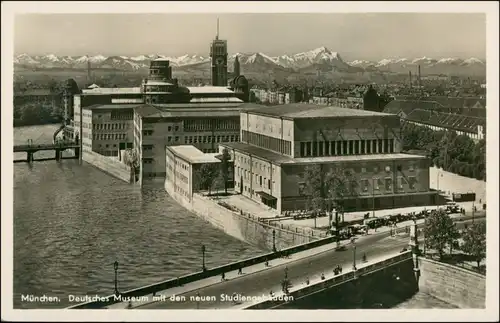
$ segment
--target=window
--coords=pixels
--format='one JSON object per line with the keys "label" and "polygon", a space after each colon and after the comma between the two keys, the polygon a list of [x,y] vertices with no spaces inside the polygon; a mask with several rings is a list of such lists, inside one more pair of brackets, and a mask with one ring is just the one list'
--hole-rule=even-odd
{"label": "window", "polygon": [[170,135],[167,139],[168,142],[171,142],[172,141],[172,137]]}
{"label": "window", "polygon": [[175,131],[179,131],[179,126],[175,126]]}
{"label": "window", "polygon": [[392,189],[392,179],[390,178],[386,178],[385,181],[385,190],[387,191],[391,191]]}
{"label": "window", "polygon": [[362,182],[363,187],[363,191],[366,191],[364,192],[368,191],[369,181],[367,179],[363,179]]}
{"label": "window", "polygon": [[366,173],[366,168],[364,167],[361,168],[361,173]]}
{"label": "window", "polygon": [[380,184],[380,179],[376,178],[373,180],[374,184],[373,182],[374,188],[375,190],[379,190]]}
{"label": "window", "polygon": [[408,180],[409,188],[413,190],[414,188],[415,190],[416,178],[416,177],[411,176],[407,178],[409,179]]}
{"label": "window", "polygon": [[399,189],[403,189],[403,183],[404,179],[403,177],[399,177],[398,180],[399,184],[398,182],[399,186],[398,184]]}
{"label": "window", "polygon": [[397,165],[397,171],[401,172],[402,170],[402,165]]}
{"label": "window", "polygon": [[415,169],[414,170],[414,166],[415,165],[411,164],[409,166],[409,171],[414,171]]}
{"label": "window", "polygon": [[378,170],[378,166],[374,166],[374,173],[378,173],[379,169]]}
{"label": "window", "polygon": [[169,132],[173,129],[172,128],[171,126],[168,126],[168,130]]}

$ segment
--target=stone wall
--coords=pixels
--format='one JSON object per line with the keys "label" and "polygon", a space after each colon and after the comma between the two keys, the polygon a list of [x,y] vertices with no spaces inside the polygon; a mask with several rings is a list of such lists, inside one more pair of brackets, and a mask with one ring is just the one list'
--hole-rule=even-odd
{"label": "stone wall", "polygon": [[131,172],[130,167],[117,160],[98,154],[94,152],[87,151],[83,151],[82,160],[117,178],[129,183],[131,182]]}
{"label": "stone wall", "polygon": [[419,265],[421,269],[421,276],[419,282],[419,286],[420,290],[436,298],[460,308],[485,308],[486,286],[486,276],[455,266],[420,257]]}
{"label": "stone wall", "polygon": [[366,271],[358,269],[357,278],[353,280],[353,272],[348,272],[332,279],[302,288],[294,292],[292,288],[293,301],[287,303],[283,302],[276,303],[270,302],[265,302],[248,307],[248,309],[322,309],[391,308],[414,295],[417,291],[417,283],[413,271],[413,260],[405,255],[397,255],[393,260],[401,256],[407,258],[392,264],[385,261],[370,265],[374,268],[366,268]]}
{"label": "stone wall", "polygon": [[247,215],[232,211],[217,203],[216,201],[195,193],[190,201],[185,197],[175,192],[169,182],[165,180],[165,188],[170,196],[185,208],[194,213],[206,221],[228,234],[236,238],[264,249],[271,250],[273,246],[273,229],[275,232],[275,243],[278,250],[318,240],[326,237],[326,235],[315,235],[314,231],[294,229],[283,227],[279,224],[267,224],[260,221],[255,217],[251,215]]}

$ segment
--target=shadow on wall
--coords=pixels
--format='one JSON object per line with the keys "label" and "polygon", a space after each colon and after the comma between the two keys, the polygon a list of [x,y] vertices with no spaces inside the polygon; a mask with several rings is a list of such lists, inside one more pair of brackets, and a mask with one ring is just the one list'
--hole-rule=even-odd
{"label": "shadow on wall", "polygon": [[383,308],[392,308],[415,295],[418,290],[418,284],[414,275],[412,258],[398,264],[365,276],[361,276],[356,279],[300,299],[296,299],[292,302],[284,304],[277,308],[282,309],[360,309]]}

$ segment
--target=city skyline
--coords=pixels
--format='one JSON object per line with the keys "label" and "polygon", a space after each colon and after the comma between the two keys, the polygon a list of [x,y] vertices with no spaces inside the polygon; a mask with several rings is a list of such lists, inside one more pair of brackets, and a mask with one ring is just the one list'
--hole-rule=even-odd
{"label": "city skyline", "polygon": [[[360,59],[369,60],[403,57],[407,58],[426,57],[438,58],[447,57],[469,58],[474,57],[484,60],[486,56],[486,18],[484,14],[456,13],[371,13],[284,14],[209,14],[32,14],[16,15],[14,23],[14,54],[45,55],[49,54],[75,56],[84,55],[132,55],[155,54],[174,56],[189,54],[208,56],[208,44],[216,36],[216,20],[220,19],[220,38],[228,40],[229,53],[242,53],[261,52],[271,55],[295,54],[323,46],[339,54],[346,60]],[[178,35],[161,37],[161,41],[152,41],[148,35],[158,35],[163,30],[174,30]],[[80,39],[77,43],[59,41],[68,38]],[[35,30],[38,34],[36,38],[32,37]]]}

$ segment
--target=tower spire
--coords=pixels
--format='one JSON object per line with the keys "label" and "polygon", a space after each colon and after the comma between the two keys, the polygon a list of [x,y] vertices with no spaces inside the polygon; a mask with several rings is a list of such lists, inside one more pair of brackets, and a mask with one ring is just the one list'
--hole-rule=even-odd
{"label": "tower spire", "polygon": [[216,40],[220,39],[219,38],[219,18],[217,18],[217,27]]}

